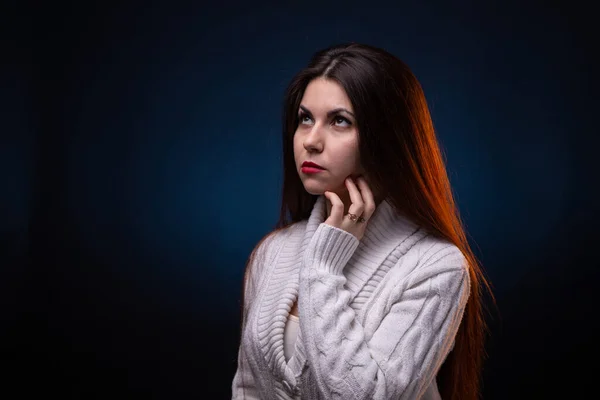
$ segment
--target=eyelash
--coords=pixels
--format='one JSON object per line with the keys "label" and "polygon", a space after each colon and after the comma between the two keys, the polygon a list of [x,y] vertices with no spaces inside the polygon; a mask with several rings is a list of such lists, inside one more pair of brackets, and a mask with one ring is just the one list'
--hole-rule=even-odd
{"label": "eyelash", "polygon": [[[334,122],[335,121],[339,119],[340,119],[347,123],[349,127],[351,125],[352,125],[351,121],[350,121],[346,118],[339,115],[337,115],[333,117]],[[300,112],[299,115],[299,123],[306,117],[311,118],[309,115],[304,112]]]}

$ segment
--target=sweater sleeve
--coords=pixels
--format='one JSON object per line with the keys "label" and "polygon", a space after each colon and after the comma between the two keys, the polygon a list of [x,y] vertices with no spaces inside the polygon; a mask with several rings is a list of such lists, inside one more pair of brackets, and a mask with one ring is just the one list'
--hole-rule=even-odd
{"label": "sweater sleeve", "polygon": [[238,350],[238,366],[232,384],[232,400],[260,400],[259,393],[252,374],[248,364],[248,355],[244,346],[241,343]]}
{"label": "sweater sleeve", "polygon": [[385,301],[381,323],[367,340],[364,329],[356,319],[354,310],[349,306],[351,293],[344,287],[346,280],[342,271],[360,242],[352,234],[326,224],[321,224],[315,233],[304,256],[300,280],[299,307],[300,320],[309,365],[321,396],[330,399],[402,399],[407,400],[420,398],[433,379],[450,350],[459,326],[470,291],[470,283],[464,256],[457,247],[442,243],[419,258],[419,265],[395,288],[391,299]]}
{"label": "sweater sleeve", "polygon": [[[249,307],[252,303],[255,297],[257,291],[264,266],[268,260],[269,254],[268,250],[273,240],[274,236],[269,236],[256,248],[253,262],[245,272],[244,283],[244,300],[242,318],[242,333],[246,328],[246,319]],[[260,400],[259,392],[249,365],[249,358],[248,350],[244,344],[243,333],[238,350],[237,368],[232,383],[232,400]]]}

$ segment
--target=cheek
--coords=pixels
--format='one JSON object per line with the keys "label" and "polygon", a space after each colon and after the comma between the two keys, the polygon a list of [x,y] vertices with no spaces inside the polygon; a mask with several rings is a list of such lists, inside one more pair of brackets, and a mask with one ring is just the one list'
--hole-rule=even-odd
{"label": "cheek", "polygon": [[355,144],[351,143],[353,144],[348,144],[343,150],[344,155],[344,159],[348,161],[346,163],[349,167],[356,168],[360,165],[360,159],[359,155],[358,150]]}
{"label": "cheek", "polygon": [[294,136],[293,142],[293,146],[294,158],[297,159],[298,155],[300,152],[300,144],[298,140],[297,141],[296,136]]}

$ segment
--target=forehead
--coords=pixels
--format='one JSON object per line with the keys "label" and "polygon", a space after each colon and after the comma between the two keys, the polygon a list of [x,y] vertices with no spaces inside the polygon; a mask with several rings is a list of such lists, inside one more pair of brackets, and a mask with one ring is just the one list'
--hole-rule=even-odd
{"label": "forehead", "polygon": [[343,107],[352,111],[352,105],[344,89],[335,81],[322,78],[318,78],[310,82],[306,88],[301,103],[312,111],[316,111],[321,110],[326,111],[332,108]]}

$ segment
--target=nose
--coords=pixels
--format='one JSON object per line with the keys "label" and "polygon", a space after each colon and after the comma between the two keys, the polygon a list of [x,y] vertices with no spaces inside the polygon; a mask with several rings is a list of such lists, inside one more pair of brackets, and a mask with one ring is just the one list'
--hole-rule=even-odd
{"label": "nose", "polygon": [[311,130],[307,134],[304,140],[303,144],[306,150],[309,151],[313,150],[314,151],[322,151],[323,145],[323,138],[321,134],[321,129],[319,125],[315,124]]}

